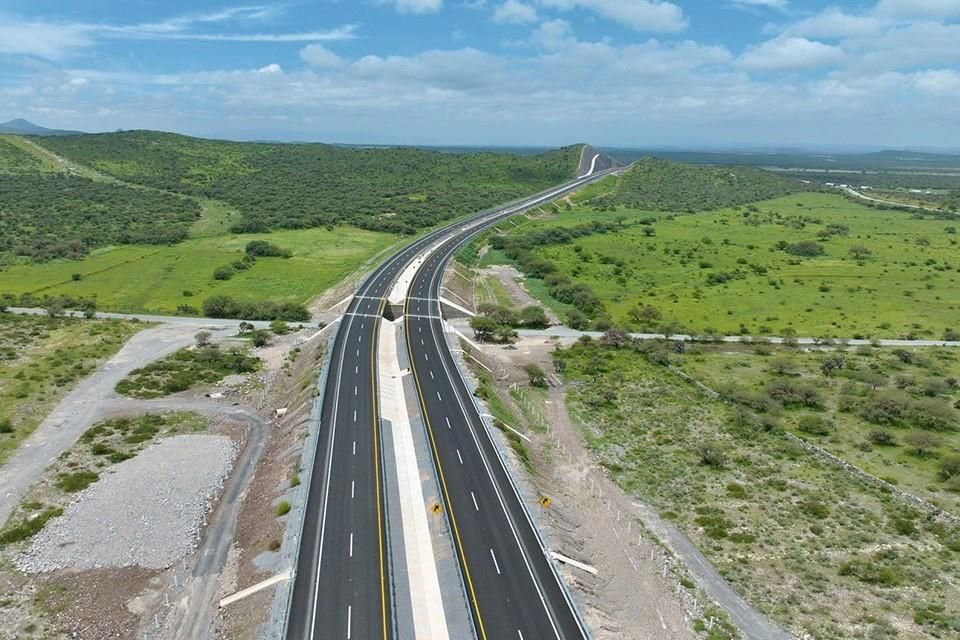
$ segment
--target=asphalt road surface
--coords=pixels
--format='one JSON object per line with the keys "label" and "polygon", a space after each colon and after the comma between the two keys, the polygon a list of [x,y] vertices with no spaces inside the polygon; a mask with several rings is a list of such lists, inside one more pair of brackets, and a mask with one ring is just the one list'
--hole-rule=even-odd
{"label": "asphalt road surface", "polygon": [[412,284],[407,302],[406,336],[413,370],[445,504],[478,635],[485,639],[513,638],[526,640],[584,638],[588,636],[527,514],[454,361],[445,340],[438,299],[444,266],[461,243],[461,237],[450,240],[423,265]]}
{"label": "asphalt road surface", "polygon": [[[598,173],[510,205],[481,213],[426,235],[391,257],[367,278],[348,307],[335,339],[310,484],[286,631],[287,639],[327,638],[369,640],[395,637],[390,571],[386,543],[383,471],[377,405],[376,365],[378,329],[392,283],[407,264],[428,247],[446,238],[463,238],[496,221],[555,198],[603,175]],[[484,595],[479,605],[474,597],[474,615],[482,638],[583,637],[576,631],[576,621],[529,522],[518,517],[516,495],[507,491],[505,471],[482,430],[478,416],[455,412],[467,393],[450,360],[435,383],[449,386],[428,388],[428,393],[447,393],[446,400],[426,403],[431,421],[442,412],[460,425],[459,438],[477,437],[472,450],[466,450],[467,440],[445,440],[436,464],[450,465],[446,455],[458,448],[471,460],[470,481],[444,492],[447,505],[492,537],[487,543],[470,534],[463,543],[457,542],[466,576],[464,580]],[[444,351],[442,343],[412,347],[418,367],[430,357],[439,367]],[[473,490],[478,501],[476,513],[466,514],[463,491]],[[430,273],[422,269],[417,277],[437,277],[442,262],[434,258]],[[443,245],[443,258],[449,257],[457,241]],[[488,562],[485,569],[474,565],[481,560],[480,544]],[[510,629],[508,636],[486,630],[490,630]],[[433,323],[416,326],[433,331]],[[459,389],[459,396],[446,389]],[[426,311],[438,312],[435,305]]]}

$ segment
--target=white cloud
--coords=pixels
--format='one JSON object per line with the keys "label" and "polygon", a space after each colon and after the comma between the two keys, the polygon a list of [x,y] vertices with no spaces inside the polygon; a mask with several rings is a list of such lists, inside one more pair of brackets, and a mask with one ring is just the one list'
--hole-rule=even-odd
{"label": "white cloud", "polygon": [[339,56],[325,47],[319,44],[310,44],[301,50],[299,53],[300,58],[309,64],[314,67],[327,69],[340,67],[344,64],[344,60]]}
{"label": "white cloud", "polygon": [[603,17],[625,25],[635,30],[645,32],[674,32],[684,30],[688,24],[681,8],[675,4],[658,0],[538,0],[542,7],[566,11],[578,8],[592,11]]}
{"label": "white cloud", "polygon": [[738,60],[738,67],[748,71],[794,71],[836,65],[844,60],[844,51],[838,47],[800,37],[778,37],[748,49]]}
{"label": "white cloud", "polygon": [[960,63],[960,24],[946,24],[926,21],[891,27],[879,35],[847,39],[840,44],[851,54],[849,59],[851,67],[858,69],[865,69],[872,72],[927,66],[941,66]]}
{"label": "white cloud", "polygon": [[523,3],[518,0],[507,0],[503,4],[497,7],[494,13],[494,20],[499,23],[514,23],[519,24],[533,22],[537,21],[537,13],[535,8],[529,5]]}
{"label": "white cloud", "polygon": [[800,21],[792,25],[786,30],[788,34],[807,37],[836,39],[842,38],[868,36],[880,33],[884,27],[884,22],[873,16],[850,15],[835,7],[831,7],[820,13]]}
{"label": "white cloud", "polygon": [[399,13],[403,13],[420,14],[437,12],[443,8],[443,0],[375,0],[380,4],[386,4],[393,5]]}
{"label": "white cloud", "polygon": [[256,73],[263,74],[281,74],[283,73],[282,69],[280,65],[276,63],[271,63],[257,70]]}
{"label": "white cloud", "polygon": [[93,32],[99,31],[107,36],[143,40],[186,40],[220,42],[300,42],[341,41],[355,39],[356,25],[346,25],[329,30],[288,33],[209,33],[144,31],[136,27],[90,27]]}
{"label": "white cloud", "polygon": [[945,18],[960,15],[960,0],[880,0],[874,10],[877,15],[888,16],[896,18]]}
{"label": "white cloud", "polygon": [[556,50],[568,44],[575,42],[570,24],[566,20],[556,19],[544,23],[532,33],[531,38],[534,43],[547,50]]}
{"label": "white cloud", "polygon": [[105,38],[139,40],[173,40],[252,42],[312,42],[349,40],[356,38],[354,25],[346,25],[327,30],[308,31],[293,33],[256,33],[234,32],[205,33],[192,30],[198,25],[244,20],[262,21],[276,12],[270,7],[244,7],[224,10],[216,13],[179,16],[161,22],[126,25],[79,23],[55,23],[26,20],[11,16],[0,15],[0,54],[16,54],[36,56],[50,60],[61,60],[78,50],[91,47]]}
{"label": "white cloud", "polygon": [[92,40],[87,29],[80,26],[61,25],[42,22],[24,22],[8,17],[0,17],[0,53],[32,55],[54,60],[63,58],[71,51],[92,45]]}
{"label": "white cloud", "polygon": [[773,9],[781,11],[785,11],[789,4],[788,0],[730,0],[730,4],[738,8],[762,8]]}
{"label": "white cloud", "polygon": [[960,95],[960,73],[951,69],[943,69],[941,70],[930,70],[914,73],[913,78],[918,88],[923,91],[934,94],[955,96]]}

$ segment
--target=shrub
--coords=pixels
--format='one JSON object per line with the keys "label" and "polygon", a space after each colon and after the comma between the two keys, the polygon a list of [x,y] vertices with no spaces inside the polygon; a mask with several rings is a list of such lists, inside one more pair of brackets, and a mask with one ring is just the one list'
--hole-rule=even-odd
{"label": "shrub", "polygon": [[290,329],[286,322],[282,320],[277,319],[270,322],[270,329],[274,334],[279,335],[284,335],[289,333]]}
{"label": "shrub", "polygon": [[291,504],[285,500],[280,502],[277,506],[276,511],[278,516],[282,516],[287,514],[291,509]]}
{"label": "shrub", "polygon": [[822,255],[825,253],[824,247],[820,244],[814,241],[803,241],[787,245],[784,249],[789,254],[804,257],[814,257]]}
{"label": "shrub", "polygon": [[951,455],[942,460],[939,465],[938,474],[941,479],[945,481],[955,477],[960,477],[960,456],[956,455]]}
{"label": "shrub", "polygon": [[28,519],[21,521],[15,525],[6,527],[0,534],[0,544],[9,544],[21,541],[30,538],[42,529],[51,518],[60,516],[64,513],[62,508],[57,507],[53,508],[48,508]]}
{"label": "shrub", "polygon": [[254,347],[263,347],[268,345],[269,343],[270,332],[266,330],[256,330],[251,333],[251,342]]}
{"label": "shrub", "polygon": [[764,393],[770,398],[786,406],[802,406],[812,408],[821,408],[823,404],[823,399],[819,390],[808,384],[786,379],[777,379],[767,384],[764,388]]}
{"label": "shrub", "polygon": [[939,447],[941,443],[940,439],[930,432],[924,431],[917,431],[911,433],[904,437],[904,442],[911,447],[917,456],[921,457],[928,453],[933,449]]}
{"label": "shrub", "polygon": [[231,279],[235,273],[234,269],[230,266],[222,266],[215,269],[212,274],[214,279],[224,281]]}
{"label": "shrub", "polygon": [[0,434],[9,434],[14,432],[14,427],[10,418],[5,417],[0,420]]}
{"label": "shrub", "polygon": [[719,443],[703,443],[697,448],[697,452],[700,459],[701,464],[719,469],[724,467],[727,461],[727,454],[724,448]]}
{"label": "shrub", "polygon": [[870,433],[869,438],[870,442],[879,446],[893,446],[897,444],[894,437],[890,432],[883,430],[875,430]]}
{"label": "shrub", "polygon": [[814,499],[807,499],[801,506],[801,511],[806,514],[819,520],[829,517],[830,513],[829,507],[821,501]]}
{"label": "shrub", "polygon": [[56,484],[60,489],[66,492],[75,492],[83,490],[91,484],[99,479],[99,474],[89,471],[80,471],[71,473],[63,473],[59,474]]}
{"label": "shrub", "polygon": [[855,558],[841,565],[839,572],[840,576],[853,576],[863,583],[886,587],[900,586],[904,581],[904,577],[897,564],[897,554],[891,550],[879,552],[870,557]]}
{"label": "shrub", "polygon": [[957,413],[948,403],[940,399],[932,398],[922,398],[913,402],[910,408],[910,417],[918,426],[938,431],[953,430],[958,422]]}
{"label": "shrub", "polygon": [[530,328],[541,329],[545,328],[549,325],[549,321],[543,308],[537,305],[531,305],[522,309],[519,316],[519,320],[522,325]]}
{"label": "shrub", "polygon": [[876,424],[885,424],[894,425],[902,423],[910,412],[911,398],[901,390],[891,390],[876,393],[867,400],[861,407],[860,414],[867,421]]}
{"label": "shrub", "polygon": [[306,322],[310,320],[310,313],[303,305],[292,303],[278,303],[270,301],[250,302],[240,302],[228,296],[216,295],[206,299],[203,304],[203,312],[205,316],[213,318],[234,318],[248,320],[269,320],[280,319],[289,322]]}
{"label": "shrub", "polygon": [[742,499],[746,497],[747,493],[746,489],[743,485],[734,482],[727,484],[726,488],[728,495],[735,498]]}
{"label": "shrub", "polygon": [[805,414],[798,419],[797,426],[799,430],[805,433],[821,436],[829,435],[833,430],[833,424],[826,418],[822,416],[813,414]]}
{"label": "shrub", "polygon": [[546,375],[542,368],[534,363],[528,363],[523,367],[528,376],[530,384],[535,387],[546,388],[547,384]]}
{"label": "shrub", "polygon": [[247,256],[260,257],[276,257],[289,258],[292,254],[289,250],[281,248],[273,244],[263,240],[256,240],[248,242],[245,248],[245,252]]}

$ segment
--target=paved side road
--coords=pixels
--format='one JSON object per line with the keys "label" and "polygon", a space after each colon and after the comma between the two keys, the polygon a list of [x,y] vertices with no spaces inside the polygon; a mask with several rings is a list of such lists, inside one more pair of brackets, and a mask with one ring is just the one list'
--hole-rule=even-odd
{"label": "paved side road", "polygon": [[[11,459],[0,470],[0,524],[4,523],[27,490],[36,482],[45,468],[74,443],[95,420],[104,404],[115,395],[114,386],[131,371],[168,354],[193,343],[196,326],[189,326],[165,324],[142,331],[129,340],[120,351],[95,372],[83,380],[68,394],[23,443]],[[232,330],[232,326],[207,327],[217,333]]]}
{"label": "paved side road", "polygon": [[[102,319],[112,319],[131,320],[136,319],[144,322],[165,324],[188,325],[200,329],[235,328],[244,320],[236,319],[218,319],[198,317],[143,314],[134,314],[103,312],[97,312],[96,317]],[[9,307],[6,312],[24,315],[47,315],[47,310],[40,308]],[[258,329],[268,328],[270,323],[266,321],[248,321]],[[66,310],[63,314],[68,317],[84,318],[83,312]],[[299,323],[289,323],[295,325]]]}
{"label": "paved side road", "polygon": [[[863,339],[835,339],[834,345],[842,344],[846,346],[873,345],[888,347],[960,347],[960,341],[881,339],[874,341]],[[559,325],[544,329],[517,329],[519,337],[568,338],[578,338],[584,335],[599,339],[605,333],[597,331],[581,331]],[[826,347],[833,346],[818,338],[802,337],[795,339],[797,344],[803,346]],[[468,319],[455,318],[446,321],[467,336],[472,334]],[[722,336],[717,341],[725,343],[748,343],[758,339],[750,336]],[[663,339],[667,337],[662,334],[644,333],[629,333],[631,337],[643,340]],[[698,341],[699,337],[682,334],[667,336],[672,341],[688,342]],[[772,344],[783,344],[786,338],[773,336],[762,336]]]}

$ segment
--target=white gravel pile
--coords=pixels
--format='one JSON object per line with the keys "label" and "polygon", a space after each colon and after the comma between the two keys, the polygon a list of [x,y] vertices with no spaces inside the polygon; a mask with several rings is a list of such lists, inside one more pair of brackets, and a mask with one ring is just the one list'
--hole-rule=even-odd
{"label": "white gravel pile", "polygon": [[237,454],[237,447],[228,436],[182,435],[169,438],[149,447],[135,457],[116,465],[96,482],[77,496],[60,517],[52,519],[42,531],[36,535],[30,547],[15,560],[17,567],[24,572],[37,573],[61,569],[82,570],[110,567],[139,566],[156,569],[166,568],[196,548],[204,520],[220,493]]}

